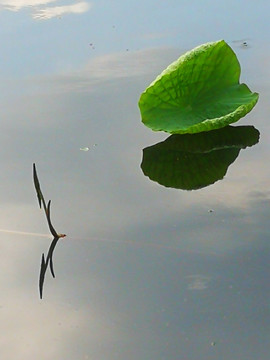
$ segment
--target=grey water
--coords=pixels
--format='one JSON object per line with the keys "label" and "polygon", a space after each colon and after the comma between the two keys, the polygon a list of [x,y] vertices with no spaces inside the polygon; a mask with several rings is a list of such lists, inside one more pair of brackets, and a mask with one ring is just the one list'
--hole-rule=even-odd
{"label": "grey water", "polygon": [[[269,3],[199,1],[137,2],[114,2],[22,1],[0,0],[1,36],[0,76],[1,170],[0,209],[1,279],[0,315],[0,354],[3,359],[62,359],[135,360],[216,359],[267,360],[270,327],[269,244],[270,193],[269,188],[269,86],[270,74],[268,66],[270,54],[267,37],[269,33]],[[243,146],[229,163],[223,175],[210,183],[188,190],[175,186],[167,186],[145,174],[142,168],[144,150],[167,139],[169,134],[152,132],[141,123],[138,101],[141,93],[164,68],[186,51],[202,43],[223,38],[235,51],[242,67],[241,81],[260,94],[259,102],[249,114],[234,125],[254,127],[260,134],[252,146]],[[39,298],[38,282],[42,253],[47,253],[51,240],[44,212],[39,209],[32,177],[32,163],[36,164],[44,197],[51,202],[51,219],[58,232],[68,235],[59,241],[54,252],[55,279],[48,273],[44,282],[43,299]]]}

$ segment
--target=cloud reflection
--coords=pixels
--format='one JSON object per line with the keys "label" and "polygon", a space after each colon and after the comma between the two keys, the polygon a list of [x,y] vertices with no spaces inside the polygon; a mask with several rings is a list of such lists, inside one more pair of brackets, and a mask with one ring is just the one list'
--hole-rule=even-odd
{"label": "cloud reflection", "polygon": [[43,20],[50,19],[54,17],[61,17],[62,15],[69,14],[80,14],[86,12],[90,9],[91,5],[89,3],[85,2],[80,2],[75,4],[63,6],[48,7],[44,9],[41,9],[32,15],[34,19],[39,19]]}
{"label": "cloud reflection", "polygon": [[145,49],[127,52],[127,51],[108,54],[97,56],[90,60],[80,67],[67,71],[63,70],[61,73],[55,74],[51,77],[42,77],[43,87],[47,81],[51,91],[63,92],[78,91],[96,91],[97,85],[104,86],[104,84],[112,81],[133,80],[143,77],[145,86],[151,79],[154,75],[159,73],[166,65],[179,55],[179,49],[175,49],[166,47],[156,48]]}
{"label": "cloud reflection", "polygon": [[48,4],[57,1],[55,0],[0,0],[0,6],[8,10],[14,11],[18,11],[26,7],[36,7]]}
{"label": "cloud reflection", "polygon": [[60,17],[67,14],[81,14],[88,11],[91,7],[91,3],[84,1],[78,2],[73,4],[54,6],[44,8],[44,6],[53,3],[58,3],[58,0],[22,0],[24,1],[18,0],[0,0],[0,8],[12,11],[18,11],[29,7],[33,9],[32,16],[34,19],[41,20],[45,20],[50,19],[56,17]]}

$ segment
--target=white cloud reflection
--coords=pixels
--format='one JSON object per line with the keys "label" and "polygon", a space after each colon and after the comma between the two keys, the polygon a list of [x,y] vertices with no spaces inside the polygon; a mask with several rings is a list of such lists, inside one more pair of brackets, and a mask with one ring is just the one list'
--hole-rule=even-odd
{"label": "white cloud reflection", "polygon": [[91,8],[91,3],[84,1],[73,3],[74,4],[60,5],[47,7],[43,7],[52,3],[59,3],[59,1],[55,0],[0,0],[0,8],[12,11],[18,11],[27,8],[31,8],[32,12],[32,17],[37,20],[45,20],[50,19],[56,17],[60,17],[67,14],[81,14],[86,12]]}
{"label": "white cloud reflection", "polygon": [[0,2],[0,6],[6,9],[13,11],[17,11],[27,7],[37,7],[51,3],[57,1],[55,0],[1,0]]}
{"label": "white cloud reflection", "polygon": [[80,14],[86,12],[90,9],[91,5],[89,3],[85,2],[80,2],[75,4],[63,6],[48,7],[43,9],[38,10],[37,12],[33,14],[33,18],[36,19],[49,19],[55,17],[61,17],[62,15],[69,14]]}
{"label": "white cloud reflection", "polygon": [[53,88],[58,91],[87,91],[96,90],[96,85],[100,85],[104,86],[104,83],[114,80],[121,80],[142,77],[146,80],[146,85],[166,67],[171,62],[177,58],[184,51],[167,47],[163,47],[161,48],[144,49],[135,51],[127,51],[102,55],[89,60],[87,63],[77,69],[65,71],[65,69],[60,73],[50,78],[44,79],[44,81],[49,81],[50,89],[52,86],[53,81]]}

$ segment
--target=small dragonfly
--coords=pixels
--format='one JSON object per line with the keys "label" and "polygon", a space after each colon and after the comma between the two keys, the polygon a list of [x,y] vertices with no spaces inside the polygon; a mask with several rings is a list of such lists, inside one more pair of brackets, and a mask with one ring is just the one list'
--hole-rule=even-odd
{"label": "small dragonfly", "polygon": [[244,38],[246,39],[234,40],[231,42],[237,45],[236,46],[244,49],[249,48],[251,47],[250,40],[252,39],[248,38]]}
{"label": "small dragonfly", "polygon": [[64,238],[67,234],[57,233],[52,224],[50,215],[51,199],[48,203],[47,206],[40,187],[35,164],[33,164],[33,178],[35,187],[40,208],[44,209],[49,228],[52,235],[54,237],[50,246],[45,260],[44,252],[42,255],[39,282],[39,286],[40,298],[42,299],[45,276],[48,266],[49,265],[52,276],[55,278],[55,275],[53,265],[53,253],[57,243],[60,238]]}

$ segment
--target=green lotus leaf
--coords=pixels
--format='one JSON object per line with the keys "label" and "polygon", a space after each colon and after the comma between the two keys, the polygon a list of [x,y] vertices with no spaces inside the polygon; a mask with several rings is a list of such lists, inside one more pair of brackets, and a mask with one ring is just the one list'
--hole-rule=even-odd
{"label": "green lotus leaf", "polygon": [[145,125],[155,131],[164,131],[173,134],[196,133],[221,128],[237,121],[251,111],[257,102],[259,97],[258,93],[252,93],[245,84],[239,84],[240,70],[240,65],[234,52],[224,40],[207,43],[197,47],[183,55],[160,74],[141,95],[139,102],[142,120]]}
{"label": "green lotus leaf", "polygon": [[202,188],[214,183],[224,177],[230,164],[234,162],[238,156],[241,149],[255,145],[259,140],[259,131],[252,126],[240,126],[238,127],[228,126],[221,129],[195,134],[172,135],[164,141],[144,149],[141,168],[145,176],[158,183],[166,187],[188,190],[193,190]]}

